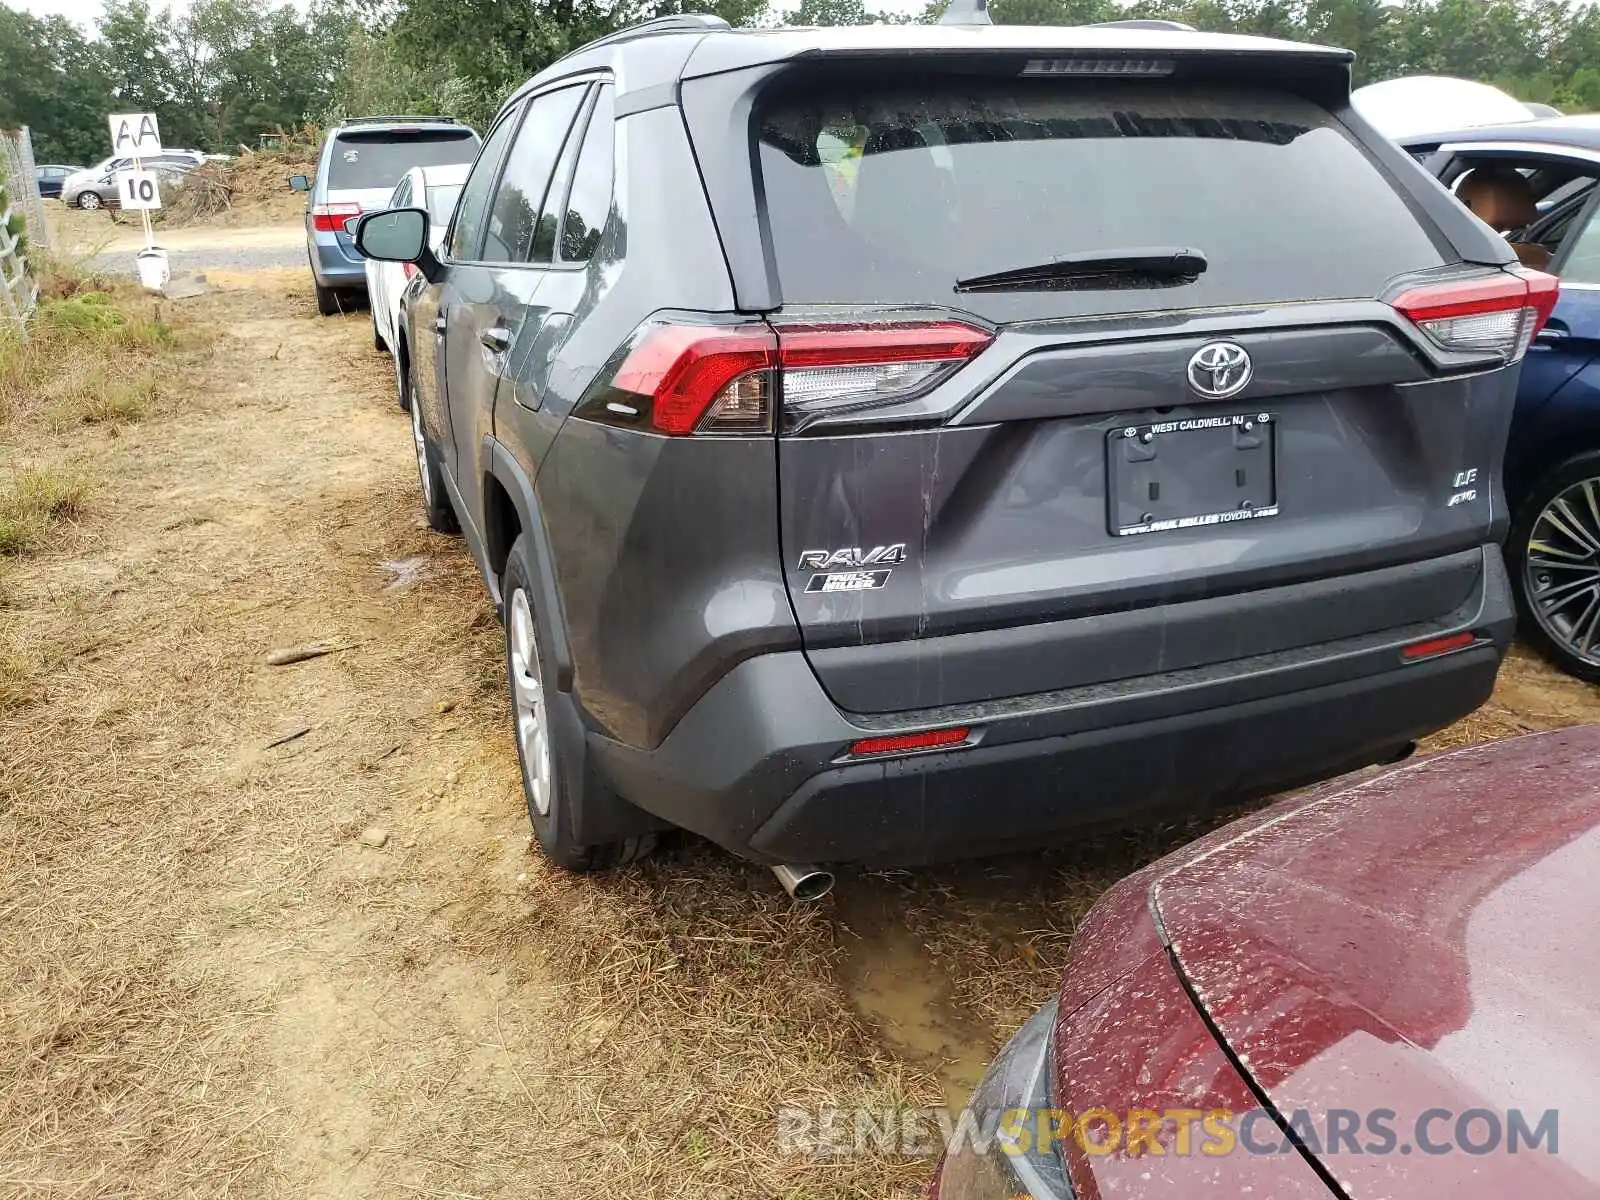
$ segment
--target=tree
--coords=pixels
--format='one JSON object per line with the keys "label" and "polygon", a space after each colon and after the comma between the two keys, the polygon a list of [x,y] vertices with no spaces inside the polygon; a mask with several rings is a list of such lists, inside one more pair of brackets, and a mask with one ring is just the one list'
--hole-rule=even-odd
{"label": "tree", "polygon": [[799,8],[784,14],[784,23],[793,26],[843,26],[869,24],[872,19],[866,10],[863,0],[804,0]]}
{"label": "tree", "polygon": [[30,126],[37,158],[44,161],[91,162],[103,156],[107,148],[104,99],[109,92],[96,49],[74,25],[62,18],[37,19],[0,4],[0,118],[0,127]]}

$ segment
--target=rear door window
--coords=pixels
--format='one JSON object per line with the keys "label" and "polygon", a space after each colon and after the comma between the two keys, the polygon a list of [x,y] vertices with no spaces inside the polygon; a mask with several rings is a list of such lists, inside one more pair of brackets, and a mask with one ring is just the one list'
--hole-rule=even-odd
{"label": "rear door window", "polygon": [[463,190],[448,239],[448,257],[456,261],[469,261],[476,256],[497,174],[507,146],[517,129],[520,109],[505,115],[490,133],[469,174]]}
{"label": "rear door window", "polygon": [[583,84],[536,96],[529,104],[527,115],[507,157],[506,164],[490,210],[482,259],[492,263],[528,262],[533,250],[535,234],[549,181],[587,88]]}
{"label": "rear door window", "polygon": [[[872,82],[795,86],[766,100],[756,117],[769,230],[785,303],[953,304],[999,318],[1374,296],[1392,276],[1446,262],[1440,246],[1385,176],[1330,114],[1311,102],[1277,90],[1173,81],[977,79],[930,75],[915,83]],[[1153,247],[1197,249],[1207,257],[1208,269],[1191,283],[1010,293],[955,293],[956,279],[1044,263],[1069,255]]]}
{"label": "rear door window", "polygon": [[401,131],[389,130],[359,130],[337,134],[330,151],[326,184],[331,190],[392,188],[411,167],[466,163],[474,160],[479,140],[471,130],[464,127],[460,129]]}

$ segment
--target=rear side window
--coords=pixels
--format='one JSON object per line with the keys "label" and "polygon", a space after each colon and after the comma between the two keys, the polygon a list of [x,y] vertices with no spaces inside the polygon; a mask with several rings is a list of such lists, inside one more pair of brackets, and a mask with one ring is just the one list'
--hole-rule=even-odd
{"label": "rear side window", "polygon": [[337,134],[330,149],[326,180],[329,190],[392,188],[410,168],[473,162],[478,146],[478,139],[470,129],[403,132],[390,130],[358,131]]}
{"label": "rear side window", "polygon": [[[951,303],[999,318],[1373,296],[1396,274],[1442,264],[1441,251],[1383,174],[1325,109],[1280,91],[1199,83],[1098,80],[979,80],[928,75],[916,83],[811,84],[768,99],[756,116],[769,230],[785,303]],[[1204,252],[1209,268],[1193,282],[1016,293],[955,293],[955,280],[1044,263],[1068,255],[1152,247],[1180,247]]]}

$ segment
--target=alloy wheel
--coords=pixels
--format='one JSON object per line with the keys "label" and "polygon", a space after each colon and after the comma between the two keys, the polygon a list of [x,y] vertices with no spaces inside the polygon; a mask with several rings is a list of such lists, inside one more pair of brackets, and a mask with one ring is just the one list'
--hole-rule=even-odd
{"label": "alloy wheel", "polygon": [[101,199],[98,194],[92,191],[88,191],[81,194],[79,198],[79,206],[85,210],[94,210],[100,208],[102,203]]}
{"label": "alloy wheel", "polygon": [[512,593],[509,603],[509,663],[516,731],[528,784],[530,804],[540,817],[549,815],[552,775],[547,715],[534,622],[525,590],[518,588]]}
{"label": "alloy wheel", "polygon": [[1551,500],[1535,520],[1528,541],[1524,570],[1526,590],[1530,607],[1543,630],[1563,650],[1590,666],[1600,666],[1600,479],[1588,478],[1571,485]]}

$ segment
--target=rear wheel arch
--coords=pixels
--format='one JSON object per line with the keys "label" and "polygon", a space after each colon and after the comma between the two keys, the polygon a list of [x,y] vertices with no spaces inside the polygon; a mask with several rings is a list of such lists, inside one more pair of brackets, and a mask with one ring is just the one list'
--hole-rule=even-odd
{"label": "rear wheel arch", "polygon": [[486,564],[497,580],[503,580],[509,555],[519,536],[527,538],[536,613],[554,668],[556,688],[564,693],[572,691],[573,673],[568,626],[558,591],[550,542],[531,479],[506,446],[491,436],[484,439],[481,461],[485,464],[482,485],[484,551]]}

